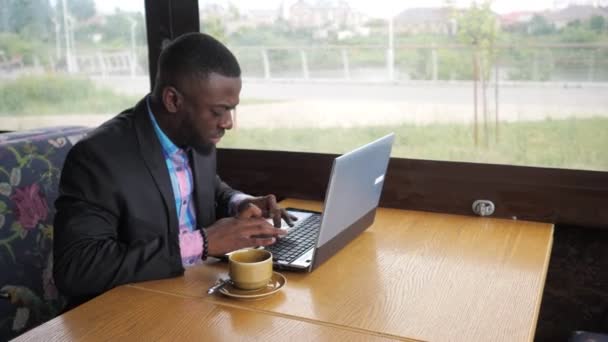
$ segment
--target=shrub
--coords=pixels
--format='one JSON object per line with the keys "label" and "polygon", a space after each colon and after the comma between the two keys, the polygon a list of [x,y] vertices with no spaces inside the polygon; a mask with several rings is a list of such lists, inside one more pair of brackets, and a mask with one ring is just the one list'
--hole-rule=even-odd
{"label": "shrub", "polygon": [[0,113],[7,114],[55,114],[78,113],[101,113],[116,112],[135,104],[137,98],[115,94],[110,89],[99,88],[90,80],[83,78],[75,78],[60,76],[28,76],[0,85]]}

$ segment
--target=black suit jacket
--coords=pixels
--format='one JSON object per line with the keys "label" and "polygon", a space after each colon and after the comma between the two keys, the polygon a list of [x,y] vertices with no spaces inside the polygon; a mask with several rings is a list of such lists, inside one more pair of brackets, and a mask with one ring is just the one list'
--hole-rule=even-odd
{"label": "black suit jacket", "polygon": [[[155,133],[147,109],[146,101],[142,100],[132,109],[125,111],[96,129],[86,138],[77,143],[68,154],[61,175],[59,197],[55,203],[57,211],[54,224],[54,278],[59,291],[71,298],[72,304],[85,300],[121,284],[183,275],[178,236],[178,221],[170,178],[159,141]],[[207,157],[193,151],[190,158],[193,172],[195,205],[197,218],[197,227],[205,227],[215,222],[216,217],[227,216],[229,199],[236,192],[220,180],[216,173],[216,159],[214,150]]]}

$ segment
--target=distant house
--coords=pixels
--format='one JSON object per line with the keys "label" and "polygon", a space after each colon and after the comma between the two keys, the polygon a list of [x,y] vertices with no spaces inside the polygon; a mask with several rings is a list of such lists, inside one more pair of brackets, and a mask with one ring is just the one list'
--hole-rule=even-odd
{"label": "distant house", "polygon": [[522,11],[514,12],[502,15],[499,18],[499,20],[501,27],[506,28],[517,26],[530,22],[536,13],[537,12]]}
{"label": "distant house", "polygon": [[[583,22],[588,20],[594,16],[602,16],[608,20],[608,9],[600,7],[588,5],[570,5],[570,6],[552,11],[536,12],[515,12],[503,15],[500,18],[501,26],[504,28],[514,27],[529,23],[536,16],[541,16],[546,19],[547,22],[557,29],[562,28],[573,22],[578,21]],[[561,2],[556,2],[556,8],[560,8]],[[581,1],[578,3],[583,3],[586,1]]]}
{"label": "distant house", "polygon": [[336,1],[326,0],[320,0],[314,3],[304,0],[299,0],[283,11],[286,20],[294,27],[307,28],[311,28],[334,27],[334,28],[345,27],[352,28],[360,26],[367,20],[367,17],[351,8],[347,1],[340,0]]}
{"label": "distant house", "polygon": [[447,8],[412,8],[404,11],[397,15],[394,20],[394,28],[396,32],[414,34],[426,33],[441,34],[454,34],[456,27],[456,23],[452,16],[452,10]]}
{"label": "distant house", "polygon": [[601,6],[608,6],[608,0],[554,0],[553,3],[553,7],[556,8],[564,8],[570,6],[592,6],[596,7]]}
{"label": "distant house", "polygon": [[547,19],[553,23],[557,29],[562,28],[568,25],[568,23],[574,22],[578,20],[582,22],[587,20],[594,16],[601,16],[608,19],[608,9],[600,7],[591,6],[587,5],[573,5],[560,10],[552,12],[548,12],[546,15]]}
{"label": "distant house", "polygon": [[259,10],[250,10],[242,12],[239,19],[246,23],[247,25],[256,27],[262,25],[272,25],[280,16],[280,10],[265,10],[261,9]]}
{"label": "distant house", "polygon": [[248,10],[240,13],[237,18],[231,18],[226,20],[225,24],[226,30],[228,34],[244,29],[251,28],[256,28],[262,26],[268,26],[274,24],[280,16],[279,11],[275,10]]}
{"label": "distant house", "polygon": [[209,4],[202,8],[200,15],[201,21],[212,19],[221,19],[222,25],[228,34],[242,29],[259,27],[265,25],[272,25],[280,16],[280,12],[277,10],[252,10],[240,11],[235,7],[228,7],[217,4]]}

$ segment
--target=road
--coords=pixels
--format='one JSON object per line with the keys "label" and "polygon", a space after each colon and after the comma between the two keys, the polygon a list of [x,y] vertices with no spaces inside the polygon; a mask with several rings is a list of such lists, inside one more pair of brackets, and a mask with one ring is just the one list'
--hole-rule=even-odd
{"label": "road", "polygon": [[[331,81],[290,81],[245,79],[241,97],[271,100],[314,100],[331,101],[378,102],[438,103],[445,104],[469,104],[473,97],[472,82],[436,83],[422,81],[396,84],[378,83],[350,83]],[[608,84],[604,83],[511,83],[501,84],[499,91],[500,102],[504,104],[517,104],[544,105],[549,104],[573,106],[608,108]],[[134,79],[126,77],[112,77],[110,78],[93,78],[98,84],[112,88],[121,93],[130,94],[145,94],[149,88],[148,77],[138,77]],[[495,90],[493,86],[487,90],[489,98],[493,100]]]}
{"label": "road", "polygon": [[[377,83],[350,83],[331,81],[274,81],[245,79],[241,96],[243,103],[238,109],[237,120],[240,127],[319,127],[399,124],[470,123],[473,119],[473,90],[471,82],[446,83],[416,82],[395,84]],[[500,85],[499,94],[499,121],[531,121],[577,117],[608,116],[608,84],[599,83],[593,84],[570,84],[513,83]],[[148,78],[141,77],[134,80],[127,78],[111,78],[95,80],[101,85],[108,86],[118,92],[135,95],[144,95],[148,90]],[[494,118],[495,107],[494,100],[495,88],[489,88],[487,93],[489,117]]]}
{"label": "road", "polygon": [[[274,127],[343,127],[409,124],[422,125],[441,123],[453,123],[468,124],[474,120],[472,83],[435,84],[424,82],[397,84],[360,83],[354,84],[326,81],[295,82],[283,81],[249,80],[245,79],[241,96],[242,104],[238,107],[236,121],[239,128]],[[574,117],[581,118],[596,116],[608,117],[608,84],[564,84],[503,84],[499,91],[499,118],[500,122],[533,121]],[[64,124],[97,126],[123,109],[118,107],[115,113],[71,115],[17,116],[3,118],[3,129],[16,130]],[[99,86],[108,87],[119,93],[143,97],[149,90],[148,78],[111,77],[94,79]],[[488,92],[489,105],[489,120],[494,120],[494,88]]]}

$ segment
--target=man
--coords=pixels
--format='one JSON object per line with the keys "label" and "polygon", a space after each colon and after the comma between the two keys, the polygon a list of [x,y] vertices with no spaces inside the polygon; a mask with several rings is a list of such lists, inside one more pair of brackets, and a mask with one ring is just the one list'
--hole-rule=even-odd
{"label": "man", "polygon": [[198,33],[190,33],[178,38],[167,46],[160,55],[156,80],[153,92],[135,106],[105,123],[73,147],[66,159],[62,172],[54,228],[54,276],[58,290],[70,297],[71,306],[121,284],[183,275],[184,266],[198,263],[207,256],[217,256],[244,247],[271,245],[285,232],[268,223],[263,217],[271,217],[278,228],[282,217],[291,224],[291,218],[277,204],[273,195],[254,198],[232,189],[216,175],[216,145],[226,131],[232,128],[231,111],[237,106],[241,89],[240,68],[236,59],[226,47],[210,36]]}

